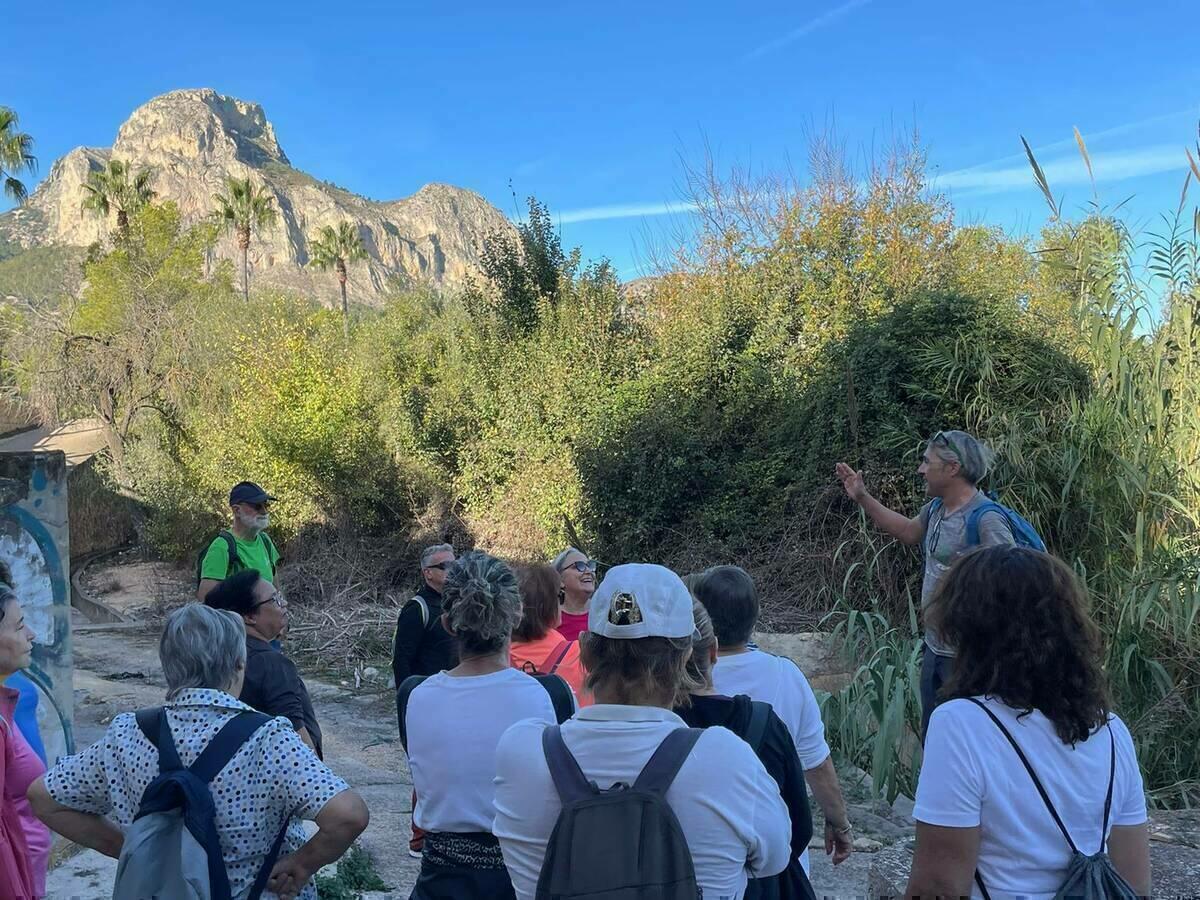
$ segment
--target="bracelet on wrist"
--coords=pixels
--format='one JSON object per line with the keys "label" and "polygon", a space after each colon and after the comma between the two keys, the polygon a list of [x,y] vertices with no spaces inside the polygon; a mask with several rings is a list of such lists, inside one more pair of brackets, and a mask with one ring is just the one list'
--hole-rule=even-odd
{"label": "bracelet on wrist", "polygon": [[852,824],[848,822],[844,827],[839,828],[828,822],[825,824],[833,830],[835,834],[842,835],[849,834],[852,830]]}

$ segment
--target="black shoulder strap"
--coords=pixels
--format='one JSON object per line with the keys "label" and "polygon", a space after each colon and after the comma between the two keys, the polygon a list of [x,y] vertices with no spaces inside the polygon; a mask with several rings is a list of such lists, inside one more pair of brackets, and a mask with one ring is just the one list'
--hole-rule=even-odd
{"label": "black shoulder strap", "polygon": [[574,756],[567,747],[562,737],[560,726],[547,726],[542,733],[543,750],[551,776],[563,806],[594,796],[599,792],[595,783],[588,781]]}
{"label": "black shoulder strap", "polygon": [[574,700],[570,687],[562,677],[554,674],[533,674],[533,676],[549,694],[554,710],[557,723],[561,724],[571,718],[575,712]]}
{"label": "black shoulder strap", "polygon": [[280,853],[291,816],[285,815],[284,822],[280,829],[272,847],[265,859],[247,896],[247,900],[260,900]]}
{"label": "black shoulder strap", "polygon": [[633,786],[635,790],[652,792],[664,796],[703,732],[703,729],[679,728],[667,735],[654,752],[638,776]]}
{"label": "black shoulder strap", "polygon": [[229,530],[223,530],[218,534],[226,543],[228,554],[228,562],[227,577],[235,573],[235,569],[241,565],[237,552],[235,537]]}
{"label": "black shoulder strap", "polygon": [[407,741],[406,715],[409,698],[413,689],[423,682],[427,676],[417,675],[411,675],[405,679],[397,689],[396,698],[399,735],[401,743],[406,753],[408,752]]}
{"label": "black shoulder strap", "polygon": [[230,761],[253,734],[262,726],[271,721],[271,717],[261,713],[250,711],[243,711],[231,718],[201,752],[197,758],[189,768],[190,772],[205,783],[209,783]]}
{"label": "black shoulder strap", "polygon": [[1115,742],[1110,723],[1106,721],[1106,725],[1110,738],[1110,772],[1103,817],[1101,852],[1105,849],[1107,839],[1115,777]]}
{"label": "black shoulder strap", "polygon": [[265,546],[268,563],[271,567],[272,577],[276,574],[277,568],[276,563],[276,559],[278,552],[273,542],[266,531],[260,533],[260,538]]}
{"label": "black shoulder strap", "polygon": [[1026,756],[1008,730],[999,719],[985,704],[974,698],[968,698],[984,711],[1005,736],[1016,752],[1031,778],[1045,805],[1074,853],[1079,853],[1078,849],[1070,835]]}
{"label": "black shoulder strap", "polygon": [[149,741],[159,751],[159,773],[174,771],[183,768],[176,749],[170,730],[165,707],[142,709],[134,714],[139,728]]}
{"label": "black shoulder strap", "polygon": [[760,701],[751,701],[751,715],[743,739],[757,755],[762,743],[772,710],[771,704]]}

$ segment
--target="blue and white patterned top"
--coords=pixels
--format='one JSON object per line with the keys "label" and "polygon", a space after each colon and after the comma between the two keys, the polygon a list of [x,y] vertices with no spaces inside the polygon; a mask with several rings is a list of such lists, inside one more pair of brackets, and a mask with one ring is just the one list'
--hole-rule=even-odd
{"label": "blue and white patterned top", "polygon": [[[285,855],[299,849],[307,839],[300,819],[314,819],[328,801],[349,787],[315,757],[286,718],[275,718],[257,731],[209,785],[216,809],[216,824],[234,899],[245,899],[286,815],[292,817],[281,853]],[[44,779],[49,793],[56,802],[72,809],[106,816],[124,828],[132,823],[147,785],[159,774],[158,752],[140,731],[133,712],[115,716],[104,737],[78,755],[61,759]],[[181,762],[189,766],[231,717],[250,708],[222,691],[188,688],[167,704],[168,720]],[[299,895],[300,900],[316,900],[315,886],[310,882]]]}

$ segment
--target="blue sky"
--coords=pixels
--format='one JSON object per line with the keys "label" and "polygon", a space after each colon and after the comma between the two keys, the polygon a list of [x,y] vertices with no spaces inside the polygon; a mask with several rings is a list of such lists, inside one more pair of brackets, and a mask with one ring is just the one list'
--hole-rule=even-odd
{"label": "blue sky", "polygon": [[917,126],[936,173],[964,221],[997,224],[1014,233],[1037,231],[1046,214],[1021,152],[1019,134],[1028,137],[1069,210],[1085,205],[1092,193],[1071,136],[1077,125],[1090,145],[1102,199],[1115,203],[1134,196],[1127,209],[1134,222],[1153,228],[1158,214],[1175,207],[1200,114],[1200,61],[1195,2],[907,2],[866,0],[778,3],[649,2],[559,3],[226,3],[82,4],[12,4],[4,15],[6,73],[0,103],[15,108],[35,140],[43,176],[55,159],[77,145],[110,145],[120,124],[136,106],[169,89],[207,86],[263,105],[294,165],[378,200],[406,196],[431,180],[474,188],[510,215],[515,211],[508,183],[520,198],[535,193],[561,218],[564,241],[592,257],[609,256],[623,277],[636,277],[647,237],[689,223],[679,205],[684,162],[700,162],[706,141],[721,165],[748,165],[759,171],[804,164],[808,135],[832,122],[856,159],[885,143],[895,131]]}

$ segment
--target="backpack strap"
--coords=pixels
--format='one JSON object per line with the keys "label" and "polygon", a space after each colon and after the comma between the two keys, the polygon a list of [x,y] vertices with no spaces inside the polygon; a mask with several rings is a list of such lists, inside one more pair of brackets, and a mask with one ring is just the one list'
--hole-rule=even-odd
{"label": "backpack strap", "polygon": [[229,530],[221,530],[218,536],[224,540],[227,546],[228,560],[227,577],[235,573],[235,569],[241,565],[237,552],[236,541],[234,536]]}
{"label": "backpack strap", "polygon": [[[1012,735],[995,714],[984,704],[975,698],[966,698],[983,710],[1004,735],[1012,746],[1029,774],[1044,803],[1074,853],[1079,853],[1078,849],[1027,758]],[[1113,765],[1115,766],[1115,755]]]}
{"label": "backpack strap", "polygon": [[989,497],[988,501],[975,508],[968,517],[966,525],[966,541],[968,546],[977,546],[980,542],[980,524],[983,515],[989,512],[995,512],[1001,515],[1011,532],[1015,535],[1016,530],[1007,510],[1000,504]]}
{"label": "backpack strap", "polygon": [[285,816],[283,824],[255,879],[247,896],[247,900],[260,900],[281,851],[290,819],[290,816]]}
{"label": "backpack strap", "polygon": [[397,689],[396,698],[399,735],[401,743],[406,753],[408,752],[407,739],[406,717],[408,701],[412,691],[429,676],[417,675],[411,675],[405,679]]}
{"label": "backpack strap", "polygon": [[423,625],[426,629],[430,627],[430,610],[427,601],[418,594],[414,594],[413,601],[418,605]]}
{"label": "backpack strap", "polygon": [[551,700],[557,723],[561,724],[571,718],[575,712],[575,705],[572,692],[566,681],[560,676],[552,674],[539,674],[535,673],[531,676],[539,682],[549,695]]}
{"label": "backpack strap", "polygon": [[547,674],[554,674],[564,659],[571,646],[571,641],[563,639],[546,658],[549,659],[553,656],[555,660],[548,670]]}
{"label": "backpack strap", "polygon": [[565,744],[558,725],[545,727],[542,736],[543,750],[550,773],[563,806],[589,798],[599,793],[597,785],[586,778],[576,759]]}
{"label": "backpack strap", "polygon": [[152,745],[159,751],[159,769],[160,773],[183,769],[170,730],[165,707],[142,709],[135,713],[136,724]]}
{"label": "backpack strap", "polygon": [[647,791],[664,796],[704,730],[683,727],[669,733],[652,755],[638,776],[633,786],[634,790]]}
{"label": "backpack strap", "polygon": [[1110,773],[1105,803],[1102,830],[1102,836],[1101,851],[1103,851],[1107,843],[1108,832],[1115,777],[1115,739],[1112,732],[1111,724],[1106,721],[1106,725],[1110,738]]}
{"label": "backpack strap", "polygon": [[229,720],[203,750],[188,769],[192,774],[207,784],[227,765],[252,735],[261,727],[271,721],[271,717],[261,713],[247,710],[239,713]]}
{"label": "backpack strap", "polygon": [[772,709],[770,704],[760,701],[751,701],[751,715],[745,732],[742,736],[744,740],[757,755],[763,741]]}
{"label": "backpack strap", "polygon": [[277,571],[276,560],[278,556],[278,551],[268,533],[264,531],[260,533],[260,539],[265,546],[267,559],[270,566],[273,579]]}

